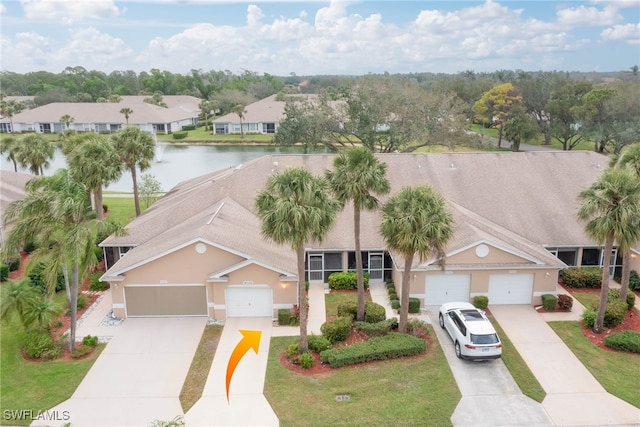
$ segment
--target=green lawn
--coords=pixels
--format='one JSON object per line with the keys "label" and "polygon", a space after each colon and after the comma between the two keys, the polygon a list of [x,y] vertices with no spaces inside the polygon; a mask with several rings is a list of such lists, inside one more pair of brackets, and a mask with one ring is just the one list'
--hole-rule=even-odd
{"label": "green lawn", "polygon": [[[103,198],[103,204],[108,206],[108,218],[118,222],[123,226],[127,224],[135,218],[135,209],[133,196],[121,197],[110,197],[106,194]],[[146,210],[145,203],[140,199],[140,206],[142,211]]]}
{"label": "green lawn", "polygon": [[233,144],[254,143],[266,144],[270,143],[273,138],[273,135],[257,134],[245,134],[243,138],[240,134],[211,134],[211,130],[205,131],[204,126],[196,128],[196,130],[188,131],[188,134],[186,138],[180,140],[174,139],[172,135],[158,135],[158,139],[163,142],[172,143],[218,143]]}
{"label": "green lawn", "polygon": [[[498,138],[499,134],[498,129],[494,128],[486,128],[481,125],[477,124],[472,124],[469,129],[474,132],[488,136],[494,138]],[[584,150],[590,151],[594,149],[594,145],[592,141],[584,140],[571,150],[575,151]],[[543,145],[544,141],[544,137],[540,134],[536,139],[531,141],[527,141],[526,144],[533,145]],[[552,137],[551,143],[548,147],[558,150],[562,150],[562,145],[559,141]],[[504,140],[504,134],[503,136],[503,142]],[[508,147],[509,143],[506,144]]]}
{"label": "green lawn", "polygon": [[600,297],[600,292],[593,292],[572,290],[570,295],[577,300],[587,309],[593,306],[598,306]]}
{"label": "green lawn", "polygon": [[638,369],[639,357],[635,354],[604,350],[594,345],[582,334],[579,322],[571,321],[555,321],[548,323],[576,356],[594,376],[609,393],[640,408],[640,393],[638,393]]}
{"label": "green lawn", "polygon": [[5,411],[33,410],[37,415],[37,411],[49,409],[67,399],[71,396],[94,362],[104,347],[101,343],[94,353],[87,359],[76,361],[31,362],[23,359],[20,353],[20,342],[19,338],[22,328],[15,322],[0,324],[0,412],[1,416],[0,425],[29,425],[31,420],[19,420],[11,419],[10,413]]}
{"label": "green lawn", "polygon": [[[414,358],[378,362],[353,368],[339,369],[327,373],[311,375],[298,374],[287,369],[279,362],[279,357],[288,345],[296,342],[298,337],[282,337],[272,338],[266,375],[264,393],[283,426],[451,426],[450,418],[461,396],[448,364],[431,328],[429,327],[434,343],[426,355]],[[350,400],[336,401],[336,395],[350,395]]]}
{"label": "green lawn", "polygon": [[517,384],[521,390],[523,394],[541,403],[544,400],[546,393],[517,350],[499,324],[492,316],[488,316],[495,328],[503,345],[502,359]]}
{"label": "green lawn", "polygon": [[[354,290],[354,292],[332,292],[325,295],[325,309],[327,317],[333,316],[337,316],[337,307],[341,304],[347,302],[353,302],[357,304],[357,294]],[[371,301],[370,293],[369,295],[368,291],[365,295],[365,301]]]}

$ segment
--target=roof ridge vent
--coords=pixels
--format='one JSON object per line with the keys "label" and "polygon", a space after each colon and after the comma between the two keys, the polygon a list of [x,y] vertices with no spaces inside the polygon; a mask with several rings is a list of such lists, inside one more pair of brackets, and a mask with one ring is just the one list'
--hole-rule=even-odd
{"label": "roof ridge vent", "polygon": [[207,225],[211,225],[211,224],[218,214],[224,205],[226,203],[223,201],[218,208],[210,218],[208,222],[207,221]]}

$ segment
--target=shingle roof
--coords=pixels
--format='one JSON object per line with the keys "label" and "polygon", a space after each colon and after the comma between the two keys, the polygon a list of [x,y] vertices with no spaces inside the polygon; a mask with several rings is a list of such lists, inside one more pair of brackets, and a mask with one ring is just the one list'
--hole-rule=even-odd
{"label": "shingle roof", "polygon": [[34,177],[34,175],[9,171],[0,171],[0,222],[2,222],[7,208],[11,202],[22,199],[25,195],[25,184]]}
{"label": "shingle roof", "polygon": [[[243,123],[249,123],[279,122],[284,117],[284,113],[286,102],[277,100],[276,99],[278,95],[273,95],[248,105],[245,108],[245,112],[243,115]],[[235,113],[228,113],[214,120],[213,123],[239,123],[239,116]],[[287,95],[287,99],[303,99],[312,100],[317,98],[318,94],[298,94],[296,95]]]}
{"label": "shingle roof", "polygon": [[[495,243],[548,265],[558,265],[557,259],[547,253],[544,247],[589,245],[593,243],[584,232],[584,225],[576,220],[579,192],[596,180],[609,161],[605,156],[591,152],[483,152],[479,153],[406,154],[378,154],[378,158],[387,164],[392,195],[405,186],[429,184],[447,199],[456,220],[456,231],[447,252],[490,237]],[[136,252],[140,261],[160,251],[159,243],[176,227],[180,227],[182,237],[175,235],[175,243],[198,236],[218,242],[288,271],[296,271],[290,247],[271,245],[266,249],[255,213],[254,198],[264,187],[269,176],[291,166],[302,166],[318,175],[332,167],[334,155],[268,155],[235,167],[214,172],[179,184],[141,216],[128,225],[129,235],[122,237],[111,236],[103,242],[103,246],[144,245],[144,249],[132,251],[112,267],[118,270]],[[313,244],[313,248],[349,249],[353,247],[352,209],[348,206],[339,215],[333,228],[322,244]],[[384,242],[378,231],[380,221],[379,212],[362,212],[361,223],[361,242],[363,250],[385,248]],[[227,222],[224,227],[202,229],[193,218],[205,217],[224,200]],[[234,227],[246,237],[225,233]],[[389,196],[383,196],[379,202],[383,203]]]}

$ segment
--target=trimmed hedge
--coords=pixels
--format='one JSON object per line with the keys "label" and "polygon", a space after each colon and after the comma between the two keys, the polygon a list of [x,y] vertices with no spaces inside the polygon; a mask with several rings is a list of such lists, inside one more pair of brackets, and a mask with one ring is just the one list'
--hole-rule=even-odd
{"label": "trimmed hedge", "polygon": [[391,330],[396,329],[398,325],[398,320],[394,317],[376,323],[372,323],[357,321],[355,323],[355,328],[359,331],[364,332],[367,336],[371,337],[376,336],[382,336],[387,334],[391,332]]}
{"label": "trimmed hedge", "polygon": [[481,310],[486,310],[488,306],[489,302],[489,300],[488,296],[480,295],[478,295],[473,297],[473,305],[477,308]]}
{"label": "trimmed hedge", "polygon": [[109,284],[108,282],[104,282],[99,280],[100,278],[104,273],[100,271],[91,274],[90,277],[89,286],[89,290],[94,291],[102,291],[108,289],[110,285]]}
{"label": "trimmed hedge", "polygon": [[[627,310],[632,310],[635,304],[635,295],[634,293],[629,291],[627,294],[626,298]],[[609,289],[607,300],[610,301],[616,299],[620,299],[620,289]]]}
{"label": "trimmed hedge", "polygon": [[174,133],[172,135],[173,139],[178,140],[185,139],[188,135],[188,131],[176,131],[178,132],[172,132]]}
{"label": "trimmed hedge", "polygon": [[278,312],[278,324],[282,326],[287,326],[290,324],[291,314],[291,310],[289,309],[279,309]]}
{"label": "trimmed hedge", "polygon": [[426,344],[425,340],[409,335],[400,333],[391,333],[387,335],[372,338],[366,342],[363,342],[339,348],[333,348],[320,353],[321,360],[334,368],[379,360],[383,360],[416,355],[422,353],[426,350]]}
{"label": "trimmed hedge", "polygon": [[635,353],[640,353],[640,333],[633,331],[628,330],[626,331],[614,333],[604,338],[604,342],[605,346],[613,349],[623,351]]}
{"label": "trimmed hedge", "polygon": [[[394,309],[398,310],[400,307],[400,301],[398,299],[393,299],[390,301],[392,309]],[[397,296],[395,297],[397,298]]]}
{"label": "trimmed hedge", "polygon": [[598,267],[570,267],[562,270],[562,280],[566,286],[574,288],[601,288],[602,268]]}
{"label": "trimmed hedge", "polygon": [[573,303],[573,299],[570,295],[564,294],[558,294],[557,306],[560,311],[571,311]]}
{"label": "trimmed hedge", "polygon": [[350,316],[353,318],[355,318],[357,314],[357,303],[352,301],[348,301],[346,302],[340,303],[337,308],[337,313],[338,317],[346,317]]}
{"label": "trimmed hedge", "polygon": [[386,320],[386,311],[384,307],[374,302],[367,301],[365,305],[365,314],[364,321],[368,323],[375,323]]}
{"label": "trimmed hedge", "polygon": [[557,303],[557,298],[555,295],[551,294],[544,294],[541,296],[543,308],[547,311],[555,311],[555,310]]}
{"label": "trimmed hedge", "polygon": [[629,284],[629,288],[632,290],[640,290],[640,276],[637,271],[633,270],[630,273]]}
{"label": "trimmed hedge", "polygon": [[[623,321],[627,311],[627,306],[626,302],[619,299],[614,299],[607,302],[603,324],[604,327],[611,328],[620,325]],[[587,309],[582,313],[582,318],[588,328],[593,328],[597,314],[597,307],[594,309]]]}
{"label": "trimmed hedge", "polygon": [[352,322],[352,317],[338,317],[338,318],[325,322],[321,327],[321,331],[324,337],[328,340],[333,344],[344,341],[347,339],[351,330]]}
{"label": "trimmed hedge", "polygon": [[192,124],[188,125],[183,125],[181,128],[182,131],[187,131],[194,130],[196,129],[196,125]]}
{"label": "trimmed hedge", "polygon": [[308,346],[310,350],[314,352],[319,353],[330,348],[331,348],[331,343],[326,337],[312,334],[308,336]]}
{"label": "trimmed hedge", "polygon": [[420,299],[418,298],[411,298],[410,296],[409,300],[408,311],[410,313],[419,313],[420,311]]}
{"label": "trimmed hedge", "polygon": [[[329,288],[335,290],[357,290],[357,273],[354,271],[350,271],[348,272],[336,272],[329,275],[328,280]],[[364,272],[364,286],[366,290],[369,285],[369,276],[368,272]]]}

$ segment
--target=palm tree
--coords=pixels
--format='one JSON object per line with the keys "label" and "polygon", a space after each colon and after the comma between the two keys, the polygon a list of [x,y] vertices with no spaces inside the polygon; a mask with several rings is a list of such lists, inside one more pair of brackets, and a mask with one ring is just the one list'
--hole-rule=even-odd
{"label": "palm tree", "polygon": [[231,108],[231,112],[239,116],[241,134],[241,138],[244,138],[244,133],[243,124],[244,114],[246,113],[245,106],[242,104],[237,104]]}
{"label": "palm tree", "polygon": [[70,125],[70,124],[74,122],[74,118],[67,114],[65,114],[59,119],[61,123],[64,123],[66,127],[66,129],[69,129]]}
{"label": "palm tree", "polygon": [[261,223],[262,232],[264,237],[279,244],[289,243],[296,253],[297,259],[298,281],[298,305],[300,313],[300,339],[299,348],[302,353],[308,351],[307,325],[307,297],[305,275],[305,244],[312,241],[322,241],[329,231],[339,209],[339,203],[330,196],[327,182],[323,178],[314,176],[304,168],[297,167],[287,169],[270,177],[267,183],[266,189],[258,194],[255,201]]}
{"label": "palm tree", "polygon": [[[26,184],[26,194],[23,199],[13,202],[8,206],[4,218],[4,222],[13,222],[13,226],[7,237],[2,251],[7,254],[16,253],[28,241],[36,241],[38,247],[31,255],[34,261],[46,260],[48,267],[44,272],[46,284],[50,288],[55,287],[59,271],[63,273],[68,305],[71,315],[69,349],[73,350],[75,346],[78,288],[88,268],[94,265],[97,261],[93,250],[98,233],[120,232],[119,228],[108,222],[95,220],[86,221],[86,187],[82,184],[74,181],[66,169],[62,169],[50,177],[41,177],[33,179]],[[43,308],[38,316],[44,318],[45,312],[50,311]]]}
{"label": "palm tree", "polygon": [[[636,179],[640,180],[640,143],[637,143],[624,148],[618,158],[615,166],[621,168],[629,168],[635,175]],[[620,295],[623,300],[626,299],[629,287],[631,255],[631,246],[623,248],[619,247],[623,252],[623,259],[621,285]],[[637,223],[633,225],[633,229],[640,228],[640,224]],[[635,243],[640,239],[640,230],[638,230],[638,237]]]}
{"label": "palm tree", "polygon": [[26,314],[26,318],[25,318],[27,327],[32,326],[34,323],[38,329],[46,329],[50,328],[62,312],[64,307],[58,303],[53,298],[43,295],[39,295],[32,305],[29,308]]}
{"label": "palm tree", "polygon": [[2,116],[9,117],[10,123],[10,130],[13,134],[13,126],[12,117],[16,114],[21,112],[25,108],[24,104],[15,100],[10,100],[6,101],[2,100],[0,103],[0,111]]}
{"label": "palm tree", "polygon": [[92,135],[89,139],[78,145],[71,151],[67,157],[70,173],[75,180],[86,185],[89,190],[93,192],[96,215],[97,219],[103,219],[104,215],[103,208],[103,187],[118,180],[122,174],[122,163],[110,139],[101,135]]}
{"label": "palm tree", "polygon": [[28,324],[27,318],[30,309],[35,303],[38,296],[32,286],[25,280],[23,281],[12,281],[2,286],[2,299],[0,303],[0,320],[7,321],[16,315],[25,329]]}
{"label": "palm tree", "polygon": [[202,100],[200,101],[199,106],[200,110],[204,117],[205,125],[205,131],[207,130],[209,113],[210,114],[212,109],[210,101],[206,100]]}
{"label": "palm tree", "polygon": [[130,171],[132,176],[136,216],[141,215],[138,192],[137,177],[137,168],[143,171],[150,167],[155,154],[154,151],[154,140],[149,134],[136,127],[127,127],[120,130],[112,136],[114,147],[121,160]]}
{"label": "palm tree", "polygon": [[120,113],[124,115],[126,123],[126,126],[130,125],[129,124],[129,118],[133,111],[131,108],[125,107],[120,110]]}
{"label": "palm tree", "polygon": [[333,161],[334,171],[325,171],[325,176],[329,182],[336,199],[344,205],[348,200],[353,203],[354,232],[358,298],[356,320],[364,320],[365,308],[363,267],[362,260],[360,238],[360,225],[361,209],[373,210],[378,208],[379,203],[375,195],[383,195],[389,193],[390,185],[386,177],[386,164],[378,161],[371,151],[363,147],[358,147],[340,153]]}
{"label": "palm tree", "polygon": [[453,235],[452,217],[446,208],[444,198],[433,190],[430,186],[420,186],[418,187],[405,187],[397,194],[391,197],[382,208],[382,220],[380,230],[388,248],[398,252],[404,256],[404,268],[402,277],[399,331],[404,333],[407,328],[411,269],[416,252],[421,261],[434,253],[439,257],[443,266],[445,245]]}
{"label": "palm tree", "polygon": [[7,153],[7,159],[13,162],[14,167],[14,171],[17,172],[17,163],[16,159],[17,143],[17,139],[11,136],[7,136],[0,139],[0,154]]}
{"label": "palm tree", "polygon": [[604,243],[602,282],[600,299],[597,316],[592,330],[596,333],[601,333],[602,331],[609,287],[610,263],[614,241],[624,248],[629,247],[638,239],[638,218],[640,218],[640,180],[636,179],[628,169],[613,169],[609,168],[603,172],[599,180],[578,195],[582,203],[577,214],[578,218],[587,222],[585,229],[586,233],[600,244]]}
{"label": "palm tree", "polygon": [[49,160],[53,159],[55,150],[53,143],[41,135],[35,134],[31,134],[24,137],[17,142],[17,150],[15,156],[18,163],[24,168],[29,168],[30,172],[36,175],[44,175],[44,168],[49,166]]}

